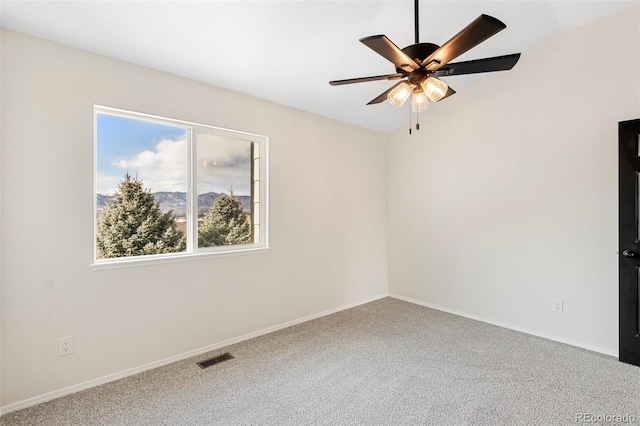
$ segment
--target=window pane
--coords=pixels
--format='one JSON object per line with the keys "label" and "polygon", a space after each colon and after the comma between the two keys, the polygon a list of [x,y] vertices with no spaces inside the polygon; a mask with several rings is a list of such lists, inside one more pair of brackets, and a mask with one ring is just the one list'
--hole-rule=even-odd
{"label": "window pane", "polygon": [[253,142],[206,133],[199,132],[196,134],[197,170],[196,182],[198,199],[197,226],[198,248],[230,245],[249,244],[259,241],[254,236],[252,225],[255,214],[253,206],[255,198],[253,187]]}
{"label": "window pane", "polygon": [[117,115],[98,113],[96,117],[96,228],[97,258],[111,258],[181,252],[186,251],[187,183],[186,155],[188,134],[185,128]]}
{"label": "window pane", "polygon": [[[213,255],[225,252],[239,253],[268,247],[267,170],[268,141],[266,137],[166,118],[95,106],[95,194],[96,198],[95,235],[95,265],[132,265],[162,260],[165,256],[146,256],[151,255],[169,255],[179,257],[196,253],[199,249]],[[144,257],[133,262],[130,257]]]}

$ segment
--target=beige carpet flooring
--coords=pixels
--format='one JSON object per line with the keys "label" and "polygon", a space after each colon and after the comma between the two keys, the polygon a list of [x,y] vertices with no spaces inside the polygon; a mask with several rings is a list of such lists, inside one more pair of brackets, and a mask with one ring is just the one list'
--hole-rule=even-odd
{"label": "beige carpet flooring", "polygon": [[[538,425],[624,424],[633,420],[640,425],[640,368],[618,362],[615,358],[490,325],[390,298],[377,301],[227,347],[218,351],[175,363],[3,416],[0,420],[1,425],[372,425]],[[235,358],[203,370],[195,362],[229,351]]]}

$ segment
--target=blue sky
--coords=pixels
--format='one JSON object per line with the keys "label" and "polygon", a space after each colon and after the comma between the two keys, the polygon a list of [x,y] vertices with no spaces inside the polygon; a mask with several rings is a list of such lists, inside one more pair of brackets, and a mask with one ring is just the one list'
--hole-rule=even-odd
{"label": "blue sky", "polygon": [[[97,194],[112,194],[126,172],[141,179],[152,192],[165,191],[186,192],[187,140],[188,129],[182,127],[166,125],[118,116],[99,113],[97,117]],[[248,195],[250,182],[250,142],[235,140],[209,135],[198,135],[198,193],[213,192],[228,192],[232,186],[236,195]]]}
{"label": "blue sky", "polygon": [[97,114],[98,133],[98,169],[108,169],[113,159],[131,157],[143,150],[154,150],[157,143],[164,139],[184,139],[186,135],[186,129],[137,120],[105,114]]}

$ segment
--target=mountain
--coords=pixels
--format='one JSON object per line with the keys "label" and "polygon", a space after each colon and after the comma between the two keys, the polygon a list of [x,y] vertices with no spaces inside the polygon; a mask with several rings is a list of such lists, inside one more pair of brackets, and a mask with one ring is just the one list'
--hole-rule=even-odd
{"label": "mountain", "polygon": [[160,207],[163,212],[170,210],[173,210],[174,217],[185,217],[187,208],[187,198],[186,193],[182,192],[157,192],[153,194],[156,201],[160,203]]}
{"label": "mountain", "polygon": [[[153,194],[156,201],[160,203],[161,210],[165,212],[172,209],[175,218],[186,217],[187,203],[187,194],[184,192],[157,192]],[[214,192],[210,192],[198,195],[198,216],[203,217],[210,209],[213,204],[220,194]],[[98,213],[104,208],[113,200],[115,196],[109,195],[97,194],[96,198],[96,202]],[[235,196],[241,201],[245,212],[249,213],[251,208],[251,197],[246,195]]]}
{"label": "mountain", "polygon": [[96,204],[98,208],[98,211],[102,210],[114,197],[115,196],[109,195],[97,194],[96,199]]}

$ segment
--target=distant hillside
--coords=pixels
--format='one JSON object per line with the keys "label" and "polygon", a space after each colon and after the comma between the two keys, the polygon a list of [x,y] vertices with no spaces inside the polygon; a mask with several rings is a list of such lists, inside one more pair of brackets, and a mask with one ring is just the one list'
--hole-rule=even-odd
{"label": "distant hillside", "polygon": [[[156,201],[160,203],[160,206],[163,211],[173,210],[174,217],[186,217],[187,203],[187,197],[185,192],[157,192],[153,194]],[[220,193],[210,192],[198,195],[198,216],[202,217],[209,211],[215,200],[219,197]],[[115,197],[110,195],[97,194],[96,201],[98,213]],[[251,204],[250,196],[235,196],[241,201],[245,212],[250,212]]]}

